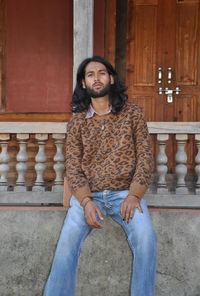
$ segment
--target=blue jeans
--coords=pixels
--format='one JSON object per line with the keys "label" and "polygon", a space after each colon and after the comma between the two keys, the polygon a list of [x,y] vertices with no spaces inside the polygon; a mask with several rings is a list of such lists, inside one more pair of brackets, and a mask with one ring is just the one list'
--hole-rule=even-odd
{"label": "blue jeans", "polygon": [[[131,296],[154,296],[156,266],[156,235],[153,229],[150,216],[145,201],[141,199],[141,206],[143,210],[143,214],[140,213],[138,209],[136,209],[133,219],[127,224],[123,221],[120,212],[120,207],[129,192],[127,191],[106,191],[93,193],[94,201],[99,207],[103,215],[109,214],[113,220],[120,224],[123,228],[127,236],[130,247],[134,255],[134,259],[131,289]],[[75,197],[71,197],[71,206],[68,211],[58,243],[52,267],[45,289],[43,296],[75,296],[75,290],[76,280],[78,265],[78,259],[83,241],[92,230],[92,228],[88,226],[84,218],[84,211]]]}

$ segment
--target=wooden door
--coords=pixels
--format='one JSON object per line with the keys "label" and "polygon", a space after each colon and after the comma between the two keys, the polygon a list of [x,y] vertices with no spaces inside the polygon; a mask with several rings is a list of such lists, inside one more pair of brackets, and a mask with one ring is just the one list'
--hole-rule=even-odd
{"label": "wooden door", "polygon": [[[200,121],[200,14],[199,10],[200,6],[200,0],[128,0],[127,15],[127,44],[126,61],[127,69],[126,82],[129,88],[128,90],[129,100],[136,102],[145,110],[147,121]],[[171,103],[164,91],[159,95],[159,88],[174,90],[179,87],[180,93],[173,92],[173,98]],[[194,145],[191,140],[188,149],[188,165],[192,167],[193,157],[193,149]],[[175,146],[167,148],[175,156]],[[161,68],[162,75],[161,79],[158,79],[158,69]],[[174,160],[170,158],[171,166]],[[171,79],[167,76],[171,73]]]}
{"label": "wooden door", "polygon": [[[129,87],[129,99],[135,101],[145,109],[146,115],[148,121],[198,121],[200,117],[200,40],[199,36],[200,32],[199,27],[200,23],[199,6],[199,0],[128,0],[128,7],[127,54],[127,84]],[[158,90],[160,88],[176,89],[174,88],[179,87],[181,91],[179,95],[174,94],[172,103],[167,103],[167,97],[165,94],[159,95]],[[158,83],[158,70],[159,66],[162,70],[162,78],[161,83]],[[168,83],[168,68],[172,68],[172,76],[171,83]]]}

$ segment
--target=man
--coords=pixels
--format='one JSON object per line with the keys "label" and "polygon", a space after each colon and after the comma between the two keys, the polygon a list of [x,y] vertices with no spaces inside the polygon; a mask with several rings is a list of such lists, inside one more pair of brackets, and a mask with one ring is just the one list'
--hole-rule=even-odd
{"label": "man", "polygon": [[146,204],[142,198],[148,186],[153,166],[153,161],[149,134],[142,110],[135,104],[127,101],[126,88],[120,81],[116,72],[108,61],[100,57],[93,57],[85,60],[80,64],[77,74],[77,84],[72,99],[72,109],[75,114],[68,125],[66,148],[66,176],[73,194],[65,221],[57,247],[50,275],[44,292],[44,296],[74,296],[79,255],[82,243],[93,228],[101,229],[103,216],[108,214],[123,227],[127,235],[131,250],[134,254],[134,259],[131,289],[131,296],[154,296],[156,261],[156,235],[153,229]]}

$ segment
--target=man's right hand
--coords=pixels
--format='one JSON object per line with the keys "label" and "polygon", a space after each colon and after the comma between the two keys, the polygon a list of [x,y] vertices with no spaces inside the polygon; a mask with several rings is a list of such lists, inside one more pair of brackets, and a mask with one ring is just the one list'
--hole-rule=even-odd
{"label": "man's right hand", "polygon": [[85,214],[85,219],[88,225],[94,228],[98,228],[100,229],[104,227],[99,223],[96,216],[97,213],[101,221],[103,220],[103,216],[99,208],[96,204],[96,203],[91,200],[92,201],[87,202],[87,203],[84,208]]}

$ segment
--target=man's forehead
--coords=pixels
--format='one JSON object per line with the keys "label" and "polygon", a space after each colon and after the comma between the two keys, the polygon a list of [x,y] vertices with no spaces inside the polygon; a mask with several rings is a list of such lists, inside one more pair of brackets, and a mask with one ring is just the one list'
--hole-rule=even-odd
{"label": "man's forehead", "polygon": [[106,70],[107,72],[107,69],[105,65],[99,62],[91,62],[89,63],[88,63],[85,69],[85,73],[92,72],[98,70],[98,71],[102,70]]}

